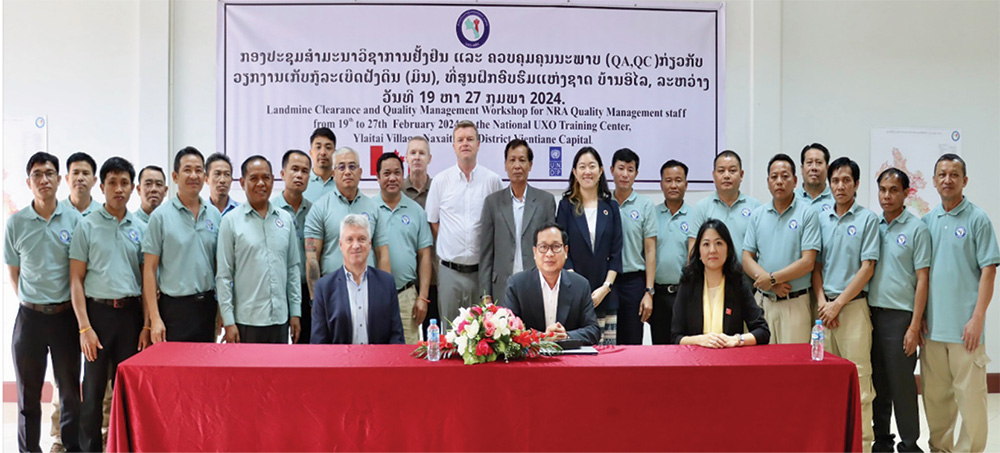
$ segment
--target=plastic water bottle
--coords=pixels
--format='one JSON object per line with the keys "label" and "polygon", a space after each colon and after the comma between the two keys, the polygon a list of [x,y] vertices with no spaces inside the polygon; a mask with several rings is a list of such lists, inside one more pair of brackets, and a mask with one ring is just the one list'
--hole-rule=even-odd
{"label": "plastic water bottle", "polygon": [[811,333],[811,351],[812,360],[817,361],[822,361],[824,357],[824,341],[825,337],[824,328],[821,320],[816,320]]}
{"label": "plastic water bottle", "polygon": [[436,319],[431,319],[430,324],[427,330],[427,359],[430,361],[439,361],[441,356],[440,347],[440,330]]}

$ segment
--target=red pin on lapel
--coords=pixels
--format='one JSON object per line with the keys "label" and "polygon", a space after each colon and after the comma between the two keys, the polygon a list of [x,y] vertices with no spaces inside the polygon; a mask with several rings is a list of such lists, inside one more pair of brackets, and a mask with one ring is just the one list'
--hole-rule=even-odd
{"label": "red pin on lapel", "polygon": [[726,308],[725,313],[727,315],[731,315],[732,313],[732,312],[731,308]]}
{"label": "red pin on lapel", "polygon": [[609,214],[608,211],[609,210],[604,210],[603,213],[603,215],[607,216]]}

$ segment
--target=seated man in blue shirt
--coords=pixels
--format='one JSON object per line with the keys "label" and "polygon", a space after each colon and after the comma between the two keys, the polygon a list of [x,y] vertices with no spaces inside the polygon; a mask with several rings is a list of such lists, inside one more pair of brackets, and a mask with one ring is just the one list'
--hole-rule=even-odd
{"label": "seated man in blue shirt", "polygon": [[591,345],[599,341],[601,333],[597,320],[588,280],[581,275],[563,270],[567,257],[567,234],[555,222],[548,222],[540,227],[533,236],[535,267],[515,274],[508,279],[506,294],[500,305],[509,307],[527,326],[554,336],[556,340],[570,338]]}
{"label": "seated man in blue shirt", "polygon": [[340,225],[339,243],[344,265],[316,281],[314,293],[311,344],[404,344],[404,338],[395,283],[392,275],[367,264],[371,247],[370,224],[368,218],[359,214],[346,215]]}

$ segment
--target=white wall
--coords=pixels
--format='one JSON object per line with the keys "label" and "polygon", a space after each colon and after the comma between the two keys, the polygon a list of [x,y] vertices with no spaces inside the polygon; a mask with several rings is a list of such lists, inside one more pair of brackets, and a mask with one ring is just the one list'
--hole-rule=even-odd
{"label": "white wall", "polygon": [[[762,168],[770,156],[780,151],[796,157],[803,144],[820,140],[837,154],[855,158],[869,177],[867,150],[872,126],[958,127],[964,132],[964,153],[970,163],[969,198],[984,208],[995,223],[1000,223],[997,146],[1000,141],[1000,35],[1000,1],[741,1],[727,2],[726,146],[741,153],[746,166],[745,191],[761,199],[769,199]],[[211,153],[215,143],[217,3],[209,0],[77,1],[4,0],[4,117],[48,113],[50,150],[63,157],[80,148],[105,157],[135,149],[141,153],[138,162],[166,165],[171,151],[190,144]],[[10,381],[9,339],[17,302],[4,296],[4,381]],[[1000,352],[1000,338],[992,334],[987,340],[990,353]],[[5,162],[4,169],[18,176],[22,162]],[[996,326],[1000,308],[990,310],[986,324]],[[434,149],[436,158],[451,159],[451,149]],[[869,185],[862,185],[859,199],[867,200]],[[989,372],[1000,372],[1000,361],[989,365]],[[691,193],[689,203],[703,197],[705,193]],[[660,193],[645,193],[660,202]]]}

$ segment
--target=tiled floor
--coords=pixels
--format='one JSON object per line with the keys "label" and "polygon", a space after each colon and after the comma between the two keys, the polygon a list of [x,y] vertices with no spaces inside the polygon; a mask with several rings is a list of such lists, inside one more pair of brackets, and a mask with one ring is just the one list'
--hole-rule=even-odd
{"label": "tiled floor", "polygon": [[[990,394],[988,398],[988,411],[990,435],[987,444],[986,452],[1000,452],[1000,394]],[[16,424],[17,408],[16,403],[3,403],[3,438],[2,451],[17,451],[17,428]],[[43,434],[41,444],[43,451],[47,452],[52,443],[51,437],[47,435],[50,428],[50,417],[52,409],[52,404],[43,404],[42,430]],[[925,420],[921,416],[921,437],[918,445],[927,452],[927,429]],[[923,406],[921,401],[921,414],[923,414]]]}

